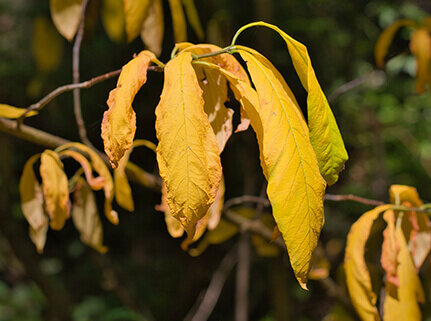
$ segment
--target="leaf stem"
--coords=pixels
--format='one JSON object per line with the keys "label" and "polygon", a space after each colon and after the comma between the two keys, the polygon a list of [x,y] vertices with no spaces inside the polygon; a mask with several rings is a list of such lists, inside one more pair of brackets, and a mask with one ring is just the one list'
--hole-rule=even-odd
{"label": "leaf stem", "polygon": [[192,54],[193,60],[197,60],[199,59],[211,57],[226,53],[230,53],[235,49],[233,46],[229,46],[217,51],[205,54],[197,55]]}
{"label": "leaf stem", "polygon": [[256,26],[265,26],[265,22],[261,21],[257,21],[259,22],[253,22],[243,26],[239,29],[238,30],[235,34],[232,40],[230,47],[234,47],[237,39],[242,32],[247,29]]}

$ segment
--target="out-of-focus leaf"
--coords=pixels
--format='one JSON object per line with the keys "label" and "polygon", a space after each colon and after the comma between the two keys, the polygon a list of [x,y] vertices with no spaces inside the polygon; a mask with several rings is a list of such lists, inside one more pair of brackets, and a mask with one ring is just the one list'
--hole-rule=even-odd
{"label": "out-of-focus leaf", "polygon": [[426,85],[430,82],[431,76],[431,37],[428,31],[424,28],[419,28],[414,31],[411,36],[410,44],[410,48],[411,52],[415,55],[416,59],[416,93],[422,93],[426,90]]}
{"label": "out-of-focus leaf", "polygon": [[219,187],[217,191],[215,200],[208,210],[208,221],[207,226],[209,230],[211,230],[215,229],[218,225],[220,221],[224,205],[225,187],[224,177],[222,175],[222,178]]}
{"label": "out-of-focus leaf", "polygon": [[182,42],[187,40],[187,27],[184,13],[182,5],[181,0],[169,0],[170,9],[171,11],[172,21],[174,32],[174,38],[175,42]]}
{"label": "out-of-focus leaf", "polygon": [[[20,117],[26,110],[26,108],[20,108],[5,104],[0,104],[0,117],[11,119],[16,119]],[[25,116],[28,117],[33,116],[37,114],[37,111],[31,111]]]}
{"label": "out-of-focus leaf", "polygon": [[[276,257],[280,255],[281,251],[279,247],[269,242],[261,236],[257,234],[252,234],[251,241],[255,248],[258,255],[265,257]],[[261,213],[260,219],[264,226],[270,229],[274,229],[276,225],[273,217],[271,213]]]}
{"label": "out-of-focus leaf", "polygon": [[148,9],[148,13],[143,22],[141,33],[141,38],[145,45],[150,51],[154,52],[156,56],[160,55],[162,51],[162,47],[164,31],[164,20],[162,2],[161,0],[152,0]]}
{"label": "out-of-focus leaf", "polygon": [[425,301],[424,292],[418,275],[407,246],[401,227],[396,227],[396,236],[397,242],[400,246],[400,250],[398,256],[398,260],[399,264],[397,270],[397,274],[399,278],[399,285],[398,289],[390,289],[391,283],[386,283],[386,292],[384,304],[384,321],[401,320],[412,321],[421,320],[421,311],[418,302],[424,303]]}
{"label": "out-of-focus leaf", "polygon": [[105,253],[107,251],[107,247],[103,245],[103,231],[102,224],[100,220],[95,197],[92,191],[84,179],[80,178],[77,183],[73,196],[74,200],[72,208],[72,219],[76,228],[80,233],[80,237],[82,242],[90,246],[101,253]]}
{"label": "out-of-focus leaf", "polygon": [[374,222],[379,216],[383,212],[391,208],[392,205],[382,205],[362,215],[352,226],[348,234],[345,254],[344,265],[346,276],[346,282],[352,303],[362,320],[367,321],[376,321],[381,320],[376,306],[377,298],[376,293],[373,292],[370,275],[365,260],[365,246],[368,239]]}
{"label": "out-of-focus leaf", "polygon": [[396,205],[400,205],[404,202],[408,202],[414,207],[419,207],[423,205],[423,203],[419,196],[418,192],[417,192],[416,188],[410,186],[402,185],[391,185],[390,190],[389,188],[390,200],[391,203]]}
{"label": "out-of-focus leaf", "polygon": [[123,0],[103,0],[103,3],[101,15],[102,22],[105,30],[110,39],[115,42],[120,43],[124,40],[125,36],[125,19],[123,7]]}
{"label": "out-of-focus leaf", "polygon": [[273,215],[285,241],[293,269],[300,285],[305,288],[311,264],[312,255],[324,222],[323,209],[323,198],[326,184],[320,174],[317,160],[310,142],[308,129],[303,117],[297,107],[286,92],[282,83],[273,72],[271,64],[268,60],[255,56],[244,50],[238,50],[241,56],[247,63],[248,70],[259,97],[259,119],[253,119],[250,112],[246,110],[251,119],[252,127],[254,122],[261,122],[263,130],[262,144],[264,172],[268,181],[267,193],[273,209]]}
{"label": "out-of-focus leaf", "polygon": [[318,244],[314,253],[313,258],[313,262],[312,267],[309,274],[309,278],[313,280],[319,280],[327,278],[329,275],[330,270],[331,266],[329,261],[325,254],[324,250],[321,244]]}
{"label": "out-of-focus leaf", "polygon": [[204,111],[204,103],[202,97],[202,91],[197,80],[195,72],[191,64],[192,60],[191,53],[181,53],[169,62],[165,68],[165,80],[160,102],[156,109],[156,131],[159,142],[157,149],[157,158],[161,176],[167,187],[167,200],[170,210],[175,218],[179,219],[189,236],[194,236],[196,223],[205,215],[210,205],[214,202],[222,174],[218,147],[215,135]]}
{"label": "out-of-focus leaf", "polygon": [[114,185],[112,177],[109,170],[104,162],[96,152],[87,146],[80,143],[68,143],[57,148],[57,152],[69,149],[74,149],[84,154],[88,155],[91,164],[93,169],[104,179],[104,183],[103,187],[105,198],[104,211],[105,209],[105,215],[112,224],[117,225],[119,222],[118,213],[112,209],[112,203],[114,196]]}
{"label": "out-of-focus leaf", "polygon": [[107,103],[109,108],[104,114],[101,128],[105,151],[108,156],[113,167],[117,167],[120,160],[128,149],[132,146],[136,128],[136,115],[132,107],[132,103],[135,96],[147,79],[147,69],[152,59],[156,57],[149,51],[142,51],[139,55],[123,67],[117,83],[117,87],[110,92]]}
{"label": "out-of-focus leaf", "polygon": [[79,26],[82,9],[82,0],[50,0],[50,6],[51,16],[56,27],[60,34],[64,37],[69,41],[72,41],[77,31]]}
{"label": "out-of-focus leaf", "polygon": [[354,321],[354,318],[347,312],[343,306],[339,304],[335,304],[333,308],[331,310],[322,320],[323,321]]}
{"label": "out-of-focus leaf", "polygon": [[407,19],[402,19],[395,22],[385,29],[380,35],[377,41],[375,48],[375,57],[376,63],[379,68],[383,68],[385,64],[384,58],[386,57],[389,47],[392,42],[395,35],[400,28],[407,26],[413,27],[417,24],[413,20]]}
{"label": "out-of-focus leaf", "polygon": [[387,225],[383,233],[383,238],[381,260],[381,264],[386,273],[386,282],[389,282],[398,287],[399,285],[399,278],[397,274],[398,261],[397,260],[399,252],[399,245],[396,238],[395,233],[395,214],[393,210],[389,210],[384,213],[383,218],[386,221]]}
{"label": "out-of-focus leaf", "polygon": [[37,229],[33,229],[30,225],[29,230],[29,235],[39,254],[41,254],[42,253],[46,242],[47,237],[48,225],[48,221],[46,224]]}
{"label": "out-of-focus leaf", "polygon": [[144,20],[146,15],[151,1],[149,0],[123,0],[124,2],[125,24],[125,28],[127,36],[128,41],[130,42],[136,38],[140,34]]}
{"label": "out-of-focus leaf", "polygon": [[195,0],[182,0],[182,1],[184,5],[187,16],[188,19],[191,26],[200,40],[204,39],[204,34],[202,26],[199,17],[194,1]]}
{"label": "out-of-focus leaf", "polygon": [[163,212],[164,212],[165,222],[169,233],[173,238],[177,238],[181,237],[184,233],[184,229],[180,222],[180,221],[173,217],[169,209],[169,207],[167,203],[167,195],[166,186],[163,182],[162,184],[161,195],[161,204],[156,206],[156,210]]}
{"label": "out-of-focus leaf", "polygon": [[35,18],[33,26],[32,50],[36,65],[38,70],[43,73],[48,73],[56,69],[59,65],[63,56],[63,39],[59,36],[51,22],[47,18],[40,16]]}
{"label": "out-of-focus leaf", "polygon": [[57,230],[62,229],[70,213],[70,206],[68,184],[67,176],[64,172],[63,165],[60,160],[57,153],[46,149],[41,156],[40,174],[42,179],[44,200],[45,199],[46,208],[50,218],[50,225],[52,229]]}

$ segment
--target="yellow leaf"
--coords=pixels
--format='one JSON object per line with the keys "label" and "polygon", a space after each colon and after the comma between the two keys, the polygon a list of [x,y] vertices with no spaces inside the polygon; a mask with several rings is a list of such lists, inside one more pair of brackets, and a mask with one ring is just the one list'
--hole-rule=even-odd
{"label": "yellow leaf", "polygon": [[136,129],[136,115],[132,107],[132,103],[135,96],[147,79],[147,70],[152,58],[155,58],[154,54],[148,51],[142,51],[139,55],[123,67],[117,83],[117,87],[110,92],[107,103],[109,108],[104,114],[101,128],[105,151],[110,160],[111,164],[114,168],[118,166],[118,162],[122,158],[124,154],[132,145]]}
{"label": "yellow leaf", "polygon": [[39,254],[41,254],[45,245],[47,237],[48,225],[49,224],[45,224],[38,229],[37,230],[33,229],[30,225],[29,230],[29,235],[33,243],[34,243]]}
{"label": "yellow leaf", "polygon": [[149,0],[124,0],[125,28],[128,41],[130,42],[136,38],[140,34],[144,20],[146,15],[151,1]]}
{"label": "yellow leaf", "polygon": [[173,238],[177,238],[181,237],[184,233],[184,229],[180,222],[180,221],[173,217],[169,209],[169,207],[167,203],[167,193],[166,186],[163,182],[161,191],[162,195],[161,200],[161,204],[156,207],[156,210],[163,212],[164,212],[165,222],[168,232]]}
{"label": "yellow leaf", "polygon": [[[12,106],[5,104],[0,104],[0,117],[11,119],[16,119],[20,117],[26,110],[26,108],[20,108]],[[33,116],[37,114],[37,111],[31,111],[25,116],[28,117]]]}
{"label": "yellow leaf", "polygon": [[104,179],[104,183],[103,187],[105,198],[104,211],[105,209],[105,215],[112,224],[117,225],[119,221],[117,212],[112,209],[112,201],[114,197],[114,184],[109,170],[103,161],[97,153],[87,146],[80,143],[69,143],[59,147],[56,151],[59,152],[69,149],[74,149],[82,153],[87,155],[90,159],[91,164],[95,172],[97,172]]}
{"label": "yellow leaf", "polygon": [[379,216],[383,212],[391,208],[392,205],[382,205],[362,215],[352,226],[348,234],[345,254],[344,265],[346,276],[346,282],[352,303],[362,320],[367,321],[376,321],[380,320],[379,314],[376,307],[377,297],[372,288],[371,279],[365,260],[365,246],[368,239],[374,222]]}
{"label": "yellow leaf", "polygon": [[[425,301],[424,292],[418,275],[407,246],[401,227],[396,227],[396,235],[397,242],[400,246],[400,250],[398,256],[398,260],[399,264],[397,269],[397,273],[400,283],[398,289],[390,289],[392,285],[389,283],[386,284],[386,292],[384,304],[384,321],[400,320],[411,321],[421,320],[421,311],[418,302],[424,303]],[[395,291],[396,295],[392,295]]]}
{"label": "yellow leaf", "polygon": [[64,37],[69,41],[72,41],[77,31],[79,26],[82,9],[82,0],[50,0],[50,6],[51,16],[56,27],[60,34]]}
{"label": "yellow leaf", "polygon": [[[318,163],[309,139],[308,130],[303,117],[297,107],[286,92],[282,83],[273,72],[269,61],[256,58],[255,56],[244,50],[239,50],[240,55],[247,63],[248,70],[259,97],[259,116],[263,131],[261,148],[263,152],[263,162],[268,183],[267,193],[273,209],[273,215],[286,244],[292,266],[301,287],[305,288],[311,264],[312,255],[324,222],[323,207],[323,198],[326,184],[319,172]],[[254,120],[250,112],[246,110],[251,119],[252,127]]]}
{"label": "yellow leaf", "polygon": [[40,16],[34,20],[33,27],[32,50],[34,58],[36,63],[37,69],[43,73],[48,73],[56,69],[59,65],[63,56],[63,39],[59,36],[51,22],[47,18]]}
{"label": "yellow leaf", "polygon": [[31,157],[26,163],[23,170],[20,181],[19,186],[21,201],[21,205],[23,213],[32,229],[37,231],[46,226],[48,226],[48,220],[44,211],[43,204],[43,197],[40,185],[35,175],[33,168],[34,163],[40,158],[40,153]]}
{"label": "yellow leaf", "polygon": [[117,168],[114,171],[115,193],[115,198],[118,204],[123,208],[131,212],[135,211],[134,210],[134,205],[131,188],[129,184],[125,170],[130,157],[130,155],[134,147],[145,146],[149,148],[155,152],[156,148],[155,144],[149,141],[145,140],[141,140],[137,139],[139,140],[135,140],[131,148],[126,152],[124,156],[120,161]]}
{"label": "yellow leaf", "polygon": [[387,54],[389,47],[392,42],[394,37],[398,30],[402,27],[408,26],[413,27],[415,26],[415,21],[408,19],[402,19],[395,22],[385,29],[380,35],[376,43],[375,50],[375,57],[376,63],[379,68],[383,68],[385,64],[384,59]]}
{"label": "yellow leaf", "polygon": [[73,194],[74,200],[72,208],[72,219],[76,228],[80,233],[80,237],[83,242],[101,253],[105,253],[107,251],[107,247],[103,245],[103,231],[102,224],[100,220],[95,197],[92,191],[86,182],[81,177],[77,183],[76,188]]}
{"label": "yellow leaf", "polygon": [[218,147],[215,135],[204,111],[204,102],[202,98],[202,91],[199,86],[194,69],[191,64],[192,60],[191,53],[181,53],[165,66],[165,80],[160,102],[156,109],[156,131],[159,142],[157,149],[157,158],[161,176],[167,187],[167,201],[173,216],[180,220],[189,236],[194,236],[196,223],[205,215],[210,205],[214,202],[222,174]]}
{"label": "yellow leaf", "polygon": [[399,245],[396,238],[395,233],[395,214],[393,210],[389,210],[384,213],[383,218],[386,222],[387,226],[383,232],[383,238],[381,260],[381,264],[386,273],[386,282],[389,282],[396,286],[399,286],[399,279],[397,273],[397,269],[398,263],[397,259],[399,251]]}
{"label": "yellow leaf", "polygon": [[50,225],[52,229],[57,230],[62,229],[70,213],[70,204],[69,197],[68,182],[66,174],[64,173],[63,166],[56,152],[45,150],[41,156],[40,174],[42,179],[44,199],[45,199],[46,208],[50,218]]}
{"label": "yellow leaf", "polygon": [[215,200],[208,210],[208,220],[207,224],[208,230],[214,230],[218,225],[220,221],[224,205],[225,187],[224,177],[222,175],[222,178],[219,187],[217,191]]}
{"label": "yellow leaf", "polygon": [[411,52],[415,55],[417,67],[416,68],[416,93],[424,93],[426,86],[429,82],[431,77],[431,73],[430,69],[431,65],[431,37],[428,31],[424,28],[419,28],[412,33],[410,43],[410,48]]}
{"label": "yellow leaf", "polygon": [[193,0],[182,0],[183,3],[186,11],[187,17],[189,21],[191,26],[200,40],[204,39],[204,33],[199,17],[198,13]]}
{"label": "yellow leaf", "polygon": [[161,0],[152,0],[148,9],[148,13],[144,20],[141,31],[141,38],[145,45],[150,51],[154,52],[156,56],[160,55],[162,51],[162,47],[164,31],[164,20],[162,2]]}
{"label": "yellow leaf", "polygon": [[404,185],[391,185],[389,191],[391,204],[400,205],[404,202],[408,202],[414,207],[419,207],[423,205],[423,203],[419,196],[418,192],[417,192],[416,188]]}
{"label": "yellow leaf", "polygon": [[120,43],[124,40],[125,36],[125,17],[123,7],[123,0],[104,0],[101,13],[101,17],[104,28],[107,34],[111,40],[115,42]]}
{"label": "yellow leaf", "polygon": [[182,42],[186,40],[187,38],[187,29],[186,22],[182,5],[181,0],[169,0],[169,3],[172,17],[172,21],[174,32],[174,38],[175,42]]}
{"label": "yellow leaf", "polygon": [[241,31],[251,26],[264,26],[275,30],[285,41],[287,46],[295,69],[303,86],[308,93],[307,102],[308,120],[310,140],[316,155],[321,173],[329,185],[334,184],[338,179],[339,172],[343,169],[345,163],[348,158],[340,132],[330,107],[317,79],[306,47],[301,43],[292,38],[276,26],[262,22],[258,22],[242,27]]}

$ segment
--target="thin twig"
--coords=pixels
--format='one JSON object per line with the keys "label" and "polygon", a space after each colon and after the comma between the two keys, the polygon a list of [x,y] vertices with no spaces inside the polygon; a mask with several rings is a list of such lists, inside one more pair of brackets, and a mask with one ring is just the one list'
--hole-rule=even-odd
{"label": "thin twig", "polygon": [[235,321],[247,321],[248,319],[249,286],[250,266],[250,235],[244,230],[240,236],[238,251],[237,249],[238,256],[238,260],[236,272],[235,301]]}
{"label": "thin twig", "polygon": [[386,203],[376,200],[368,199],[350,194],[344,195],[325,194],[325,200],[336,201],[352,201],[360,203],[367,205],[372,205],[377,206],[385,204]]}
{"label": "thin twig", "polygon": [[[80,50],[83,37],[84,33],[85,21],[85,14],[88,2],[88,0],[83,0],[79,26],[78,31],[76,35],[74,44],[73,49],[73,59],[72,63],[73,67],[73,83],[75,84],[79,83],[80,77]],[[94,149],[93,145],[88,138],[86,129],[82,114],[81,105],[80,89],[76,87],[73,91],[73,98],[75,119],[78,127],[78,130],[81,141],[86,145]]]}
{"label": "thin twig", "polygon": [[262,204],[263,207],[269,207],[270,203],[268,199],[263,197],[256,196],[250,195],[243,195],[243,196],[232,198],[226,201],[224,205],[224,209],[225,211],[233,206],[238,205],[245,203],[255,203]]}

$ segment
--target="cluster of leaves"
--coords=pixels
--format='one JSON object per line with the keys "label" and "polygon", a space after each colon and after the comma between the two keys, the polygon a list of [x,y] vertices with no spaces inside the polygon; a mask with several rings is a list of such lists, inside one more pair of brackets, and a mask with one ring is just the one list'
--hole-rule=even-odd
{"label": "cluster of leaves", "polygon": [[[429,218],[425,212],[429,206],[423,204],[415,188],[401,185],[394,185],[389,189],[391,204],[382,205],[362,215],[352,226],[348,235],[345,257],[345,270],[348,289],[354,306],[363,320],[380,320],[380,315],[383,314],[383,320],[421,320],[421,311],[418,303],[425,303],[425,298],[418,272],[431,249],[431,232]],[[385,273],[384,278],[386,282],[383,286],[379,280],[378,273],[373,261],[379,254],[380,250],[380,263]],[[383,241],[381,246],[374,246],[369,242],[376,242],[376,235],[383,234]],[[383,307],[380,314],[377,306]]]}
{"label": "cluster of leaves", "polygon": [[425,17],[420,24],[410,19],[401,19],[396,21],[384,30],[379,37],[375,49],[375,58],[378,67],[383,68],[385,64],[385,58],[388,52],[389,47],[399,29],[403,27],[408,27],[413,28],[410,38],[410,51],[416,58],[416,93],[422,93],[431,86],[431,17]]}

